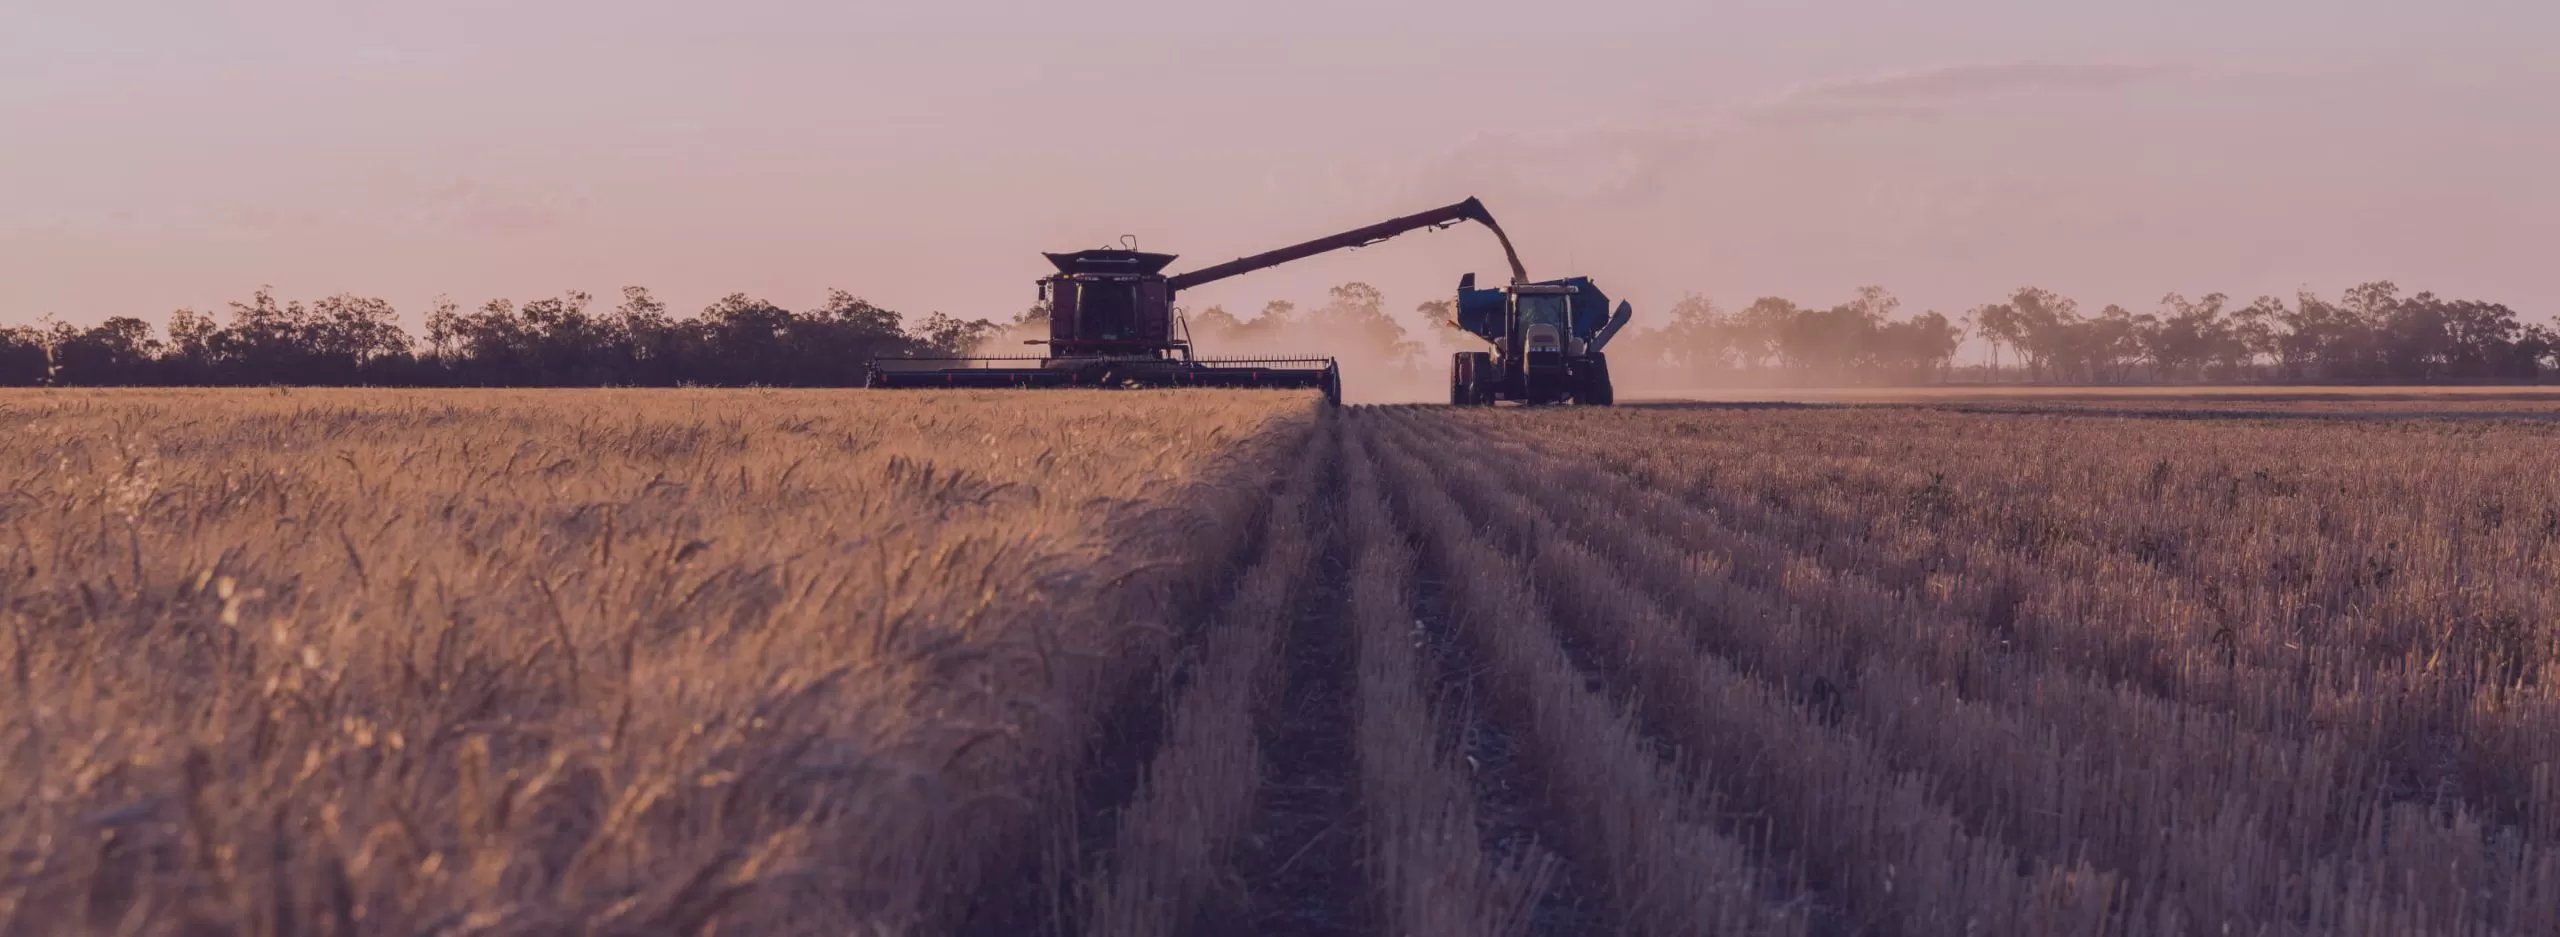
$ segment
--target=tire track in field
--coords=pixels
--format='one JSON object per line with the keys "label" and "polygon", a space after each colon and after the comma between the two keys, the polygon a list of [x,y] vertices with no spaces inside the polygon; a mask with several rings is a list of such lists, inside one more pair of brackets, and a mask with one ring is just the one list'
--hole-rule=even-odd
{"label": "tire track in field", "polygon": [[1314,509],[1314,573],[1284,625],[1285,684],[1260,714],[1255,731],[1263,782],[1250,832],[1233,871],[1241,890],[1229,893],[1229,901],[1204,916],[1197,933],[1356,935],[1370,932],[1370,897],[1361,859],[1362,830],[1352,718],[1353,644],[1349,624],[1351,562],[1341,520],[1342,488],[1340,439],[1331,419],[1321,425],[1324,466]]}
{"label": "tire track in field", "polygon": [[1377,884],[1380,932],[1406,937],[1516,937],[1605,932],[1589,914],[1578,914],[1564,898],[1567,881],[1559,862],[1539,841],[1540,824],[1522,801],[1528,792],[1505,735],[1475,719],[1470,699],[1448,699],[1438,691],[1449,685],[1441,656],[1451,649],[1446,624],[1422,601],[1412,548],[1392,518],[1372,460],[1356,434],[1350,434],[1345,453],[1345,516],[1354,553],[1351,619],[1357,639],[1357,728],[1370,869]]}
{"label": "tire track in field", "polygon": [[1531,914],[1530,933],[1544,937],[1612,933],[1599,871],[1557,851],[1564,822],[1554,815],[1528,764],[1530,756],[1516,728],[1494,719],[1494,691],[1486,685],[1490,666],[1457,630],[1447,584],[1431,569],[1416,570],[1411,613],[1419,627],[1435,708],[1443,714],[1438,724],[1440,746],[1465,762],[1471,792],[1478,807],[1477,838],[1484,853],[1503,863],[1526,864],[1551,856],[1554,866]]}
{"label": "tire track in field", "polygon": [[1143,794],[1144,775],[1165,744],[1176,701],[1191,685],[1203,643],[1220,611],[1234,604],[1273,541],[1274,528],[1287,520],[1273,516],[1302,485],[1300,477],[1283,473],[1271,478],[1259,509],[1243,525],[1242,535],[1226,546],[1224,572],[1170,597],[1178,610],[1164,617],[1180,630],[1152,649],[1125,649],[1124,653],[1146,653],[1153,657],[1104,710],[1081,764],[1044,781],[1064,807],[1045,816],[1011,875],[991,875],[952,923],[953,932],[968,937],[1014,937],[1029,934],[1071,934],[1081,932],[1076,922],[1093,900],[1089,880],[1098,860],[1109,853],[1131,807]]}
{"label": "tire track in field", "polygon": [[1462,761],[1477,815],[1475,830],[1478,846],[1491,861],[1512,866],[1549,865],[1526,924],[1532,937],[1614,934],[1599,872],[1561,851],[1563,821],[1556,817],[1536,781],[1519,730],[1494,718],[1493,691],[1485,685],[1491,666],[1456,632],[1446,586],[1433,571],[1418,570],[1410,612],[1419,628],[1420,651],[1438,720],[1437,746]]}
{"label": "tire track in field", "polygon": [[[1528,587],[1517,557],[1490,546],[1438,482],[1401,460],[1389,459],[1386,475],[1399,498],[1401,522],[1420,530],[1431,568],[1450,591],[1452,615],[1467,644],[1486,661],[1496,720],[1522,740],[1530,775],[1539,783],[1546,814],[1560,820],[1567,854],[1590,871],[1620,931],[1639,934],[1803,933],[1807,925],[1806,902],[1775,888],[1781,877],[1755,860],[1747,847],[1717,830],[1713,807],[1635,728],[1568,658],[1542,602]],[[1355,411],[1349,420],[1364,439],[1377,442],[1390,422],[1375,411]]]}
{"label": "tire track in field", "polygon": [[1183,629],[1148,676],[1113,709],[1113,722],[1074,783],[1078,807],[1052,820],[1051,836],[1037,864],[1010,889],[990,896],[961,932],[974,935],[1054,934],[1167,935],[1180,933],[1231,877],[1227,872],[1250,819],[1260,773],[1252,730],[1259,688],[1274,681],[1281,632],[1274,624],[1290,615],[1313,561],[1316,490],[1329,466],[1330,449],[1319,436],[1281,480],[1235,552],[1237,568],[1209,599],[1185,603],[1195,610],[1171,620],[1199,622]]}

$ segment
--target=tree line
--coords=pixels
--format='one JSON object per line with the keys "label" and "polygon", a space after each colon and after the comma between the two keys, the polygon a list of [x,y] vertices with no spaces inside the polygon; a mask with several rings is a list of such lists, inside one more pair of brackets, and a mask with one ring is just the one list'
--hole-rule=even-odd
{"label": "tree line", "polygon": [[837,290],[815,308],[797,311],[735,293],[690,316],[676,316],[646,289],[631,287],[612,310],[598,310],[589,294],[578,292],[518,304],[501,298],[468,311],[440,299],[424,318],[424,336],[410,336],[390,302],[343,294],[311,302],[280,302],[265,288],[245,302],[231,302],[226,323],[189,308],[172,313],[164,336],[142,319],[115,316],[87,329],[63,323],[0,328],[0,386],[303,385],[459,386],[859,386],[873,357],[967,353],[998,326],[935,313],[913,328],[899,314]]}
{"label": "tree line", "polygon": [[[2334,302],[2310,292],[2238,305],[2219,292],[2195,299],[2171,293],[2150,313],[2109,305],[2092,316],[2068,298],[2034,286],[1953,317],[1934,311],[1906,315],[1890,292],[1870,286],[1845,303],[1820,308],[1770,296],[1733,311],[1691,294],[1610,347],[1613,370],[1695,383],[1906,384],[1981,379],[2057,383],[2337,382],[2342,383],[2530,382],[2560,363],[2560,336],[2499,303],[2447,299],[2377,281],[2350,289]],[[171,314],[164,334],[142,319],[115,316],[87,329],[61,323],[0,328],[0,386],[227,385],[558,386],[856,386],[872,357],[967,354],[999,334],[1045,334],[1045,311],[1035,307],[1005,324],[933,314],[912,327],[899,314],[838,290],[809,310],[793,310],[735,293],[690,316],[676,316],[646,289],[631,286],[610,310],[580,291],[518,304],[501,298],[467,311],[440,299],[424,318],[424,335],[412,336],[386,300],[342,294],[308,303],[278,301],[269,289],[229,306],[226,322],[187,308]],[[1205,353],[1302,351],[1410,369],[1434,365],[1368,284],[1335,287],[1321,307],[1303,311],[1282,300],[1245,319],[1213,306],[1189,317]],[[1449,300],[1416,306],[1415,319],[1453,348],[1472,345],[1448,320]],[[1958,367],[1955,358],[1968,337],[1986,343],[1986,367]]]}
{"label": "tree line", "polygon": [[[2165,296],[2154,311],[2136,313],[2115,304],[2089,315],[2072,299],[2032,286],[1951,319],[1937,311],[1897,317],[1898,302],[1881,288],[1867,287],[1849,302],[1822,309],[1768,297],[1731,312],[1693,294],[1672,306],[1665,322],[1612,348],[1613,368],[1624,347],[1627,366],[1677,378],[1798,383],[1895,384],[1937,382],[1956,377],[2084,384],[2301,382],[2370,383],[2532,382],[2560,363],[2560,336],[2502,304],[2408,293],[2384,280],[2357,286],[2333,301],[2306,290],[2290,300],[2268,295],[2241,306],[2224,294]],[[1957,368],[1956,352],[1966,337],[1981,339],[1989,352],[1983,368]]]}

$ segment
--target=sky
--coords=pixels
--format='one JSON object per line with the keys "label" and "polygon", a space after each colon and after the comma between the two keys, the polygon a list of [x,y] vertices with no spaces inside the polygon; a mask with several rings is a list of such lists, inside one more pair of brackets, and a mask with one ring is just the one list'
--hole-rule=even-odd
{"label": "sky", "polygon": [[[1184,255],[1177,272],[1477,195],[1504,221],[1536,277],[1590,275],[1645,317],[1694,292],[1733,307],[1768,294],[1826,306],[1881,284],[1913,310],[1961,312],[2027,284],[2147,311],[2165,294],[2335,292],[2368,279],[2509,304],[2538,319],[2560,313],[2560,93],[2560,5],[2543,0],[2167,0],[2114,4],[2019,0],[1580,0],[1576,3],[1113,0],[1059,3],[513,0],[396,4],[309,0],[0,0],[0,325],[219,308],[267,284],[289,299],[349,292],[388,298],[415,321],[439,294],[466,305],[644,284],[680,310],[738,291],[800,307],[839,287],[910,316],[1010,317],[1034,301],[1041,253],[1118,242]],[[1459,226],[1230,280],[1183,296],[1187,308],[1320,302],[1328,285],[1375,283],[1398,309],[1448,294],[1460,273],[1503,269],[1491,235]]]}

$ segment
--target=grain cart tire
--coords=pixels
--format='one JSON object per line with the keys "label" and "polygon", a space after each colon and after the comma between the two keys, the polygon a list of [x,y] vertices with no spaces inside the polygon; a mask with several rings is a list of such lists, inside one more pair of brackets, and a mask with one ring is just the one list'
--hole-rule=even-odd
{"label": "grain cart tire", "polygon": [[1491,403],[1491,390],[1487,382],[1493,370],[1490,354],[1481,352],[1461,352],[1454,355],[1452,368],[1451,403],[1455,406],[1482,406]]}
{"label": "grain cart tire", "polygon": [[1596,353],[1590,355],[1581,370],[1581,386],[1577,395],[1577,402],[1583,405],[1610,406],[1614,404],[1614,391],[1604,355]]}

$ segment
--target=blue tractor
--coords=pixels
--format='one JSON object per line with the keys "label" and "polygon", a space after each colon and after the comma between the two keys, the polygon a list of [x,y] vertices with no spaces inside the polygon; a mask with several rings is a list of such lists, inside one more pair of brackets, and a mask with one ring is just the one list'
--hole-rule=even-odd
{"label": "blue tractor", "polygon": [[1493,350],[1456,353],[1451,374],[1450,403],[1457,406],[1481,406],[1507,399],[1529,404],[1611,405],[1614,396],[1603,348],[1631,317],[1631,307],[1621,300],[1612,311],[1607,296],[1587,277],[1532,282],[1516,281],[1506,287],[1477,290],[1473,273],[1460,279],[1454,313],[1457,326],[1491,344]]}

